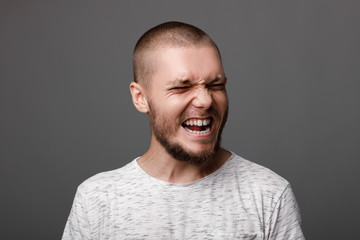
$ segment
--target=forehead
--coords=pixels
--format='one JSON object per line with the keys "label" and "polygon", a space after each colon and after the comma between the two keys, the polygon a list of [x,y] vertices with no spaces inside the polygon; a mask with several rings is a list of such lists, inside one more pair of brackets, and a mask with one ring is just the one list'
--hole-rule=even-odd
{"label": "forehead", "polygon": [[187,81],[199,81],[203,80],[208,81],[217,78],[225,78],[225,76],[218,50],[211,46],[192,46],[190,47],[169,47],[162,49],[157,52],[157,65],[153,80],[158,84],[168,84]]}

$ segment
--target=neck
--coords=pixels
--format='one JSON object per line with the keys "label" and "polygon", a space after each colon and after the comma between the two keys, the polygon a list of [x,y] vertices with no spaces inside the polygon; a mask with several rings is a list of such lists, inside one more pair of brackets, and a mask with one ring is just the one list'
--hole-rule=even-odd
{"label": "neck", "polygon": [[200,179],[210,174],[220,168],[226,161],[231,155],[231,153],[221,148],[216,152],[213,158],[209,162],[206,166],[196,166],[192,164],[175,159],[170,155],[167,152],[159,143],[152,143],[150,147],[146,153],[142,157],[138,159],[138,163],[141,168],[146,172],[153,177],[163,181],[175,183],[187,183],[195,181]]}

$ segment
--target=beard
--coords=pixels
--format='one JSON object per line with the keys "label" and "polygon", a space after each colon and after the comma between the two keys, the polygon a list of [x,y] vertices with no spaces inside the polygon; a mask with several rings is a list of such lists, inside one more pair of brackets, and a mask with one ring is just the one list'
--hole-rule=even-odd
{"label": "beard", "polygon": [[[217,151],[219,150],[221,141],[221,134],[227,120],[228,112],[228,107],[226,110],[222,121],[220,127],[217,138],[215,144],[212,148],[204,148],[201,152],[197,153],[192,152],[187,150],[177,142],[173,141],[171,135],[176,131],[171,123],[173,121],[169,121],[156,113],[158,112],[149,101],[149,119],[151,130],[156,139],[165,149],[173,158],[179,161],[186,162],[196,166],[205,166],[210,163]],[[209,109],[205,114],[215,116],[216,121],[220,119],[220,115],[217,110]],[[178,122],[175,126],[176,128],[182,123]]]}

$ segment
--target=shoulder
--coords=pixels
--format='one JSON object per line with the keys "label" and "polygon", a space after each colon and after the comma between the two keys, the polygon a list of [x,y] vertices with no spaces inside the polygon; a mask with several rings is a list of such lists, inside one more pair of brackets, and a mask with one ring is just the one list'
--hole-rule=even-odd
{"label": "shoulder", "polygon": [[289,182],[285,179],[273,171],[266,167],[262,166],[258,164],[245,159],[233,153],[228,165],[227,166],[227,170],[232,174],[241,190],[246,193],[252,196],[257,196],[263,198],[268,198],[273,200],[281,198],[281,196],[290,186]]}
{"label": "shoulder", "polygon": [[248,181],[252,181],[260,183],[267,183],[271,185],[287,185],[289,182],[285,179],[270,169],[264,166],[262,166],[249,160],[243,158],[233,153],[233,154],[230,160],[229,164],[231,167],[236,173],[239,176],[243,179],[247,179]]}
{"label": "shoulder", "polygon": [[300,217],[295,197],[289,182],[270,169],[245,159],[233,153],[233,155],[227,166],[227,170],[231,175],[236,187],[240,193],[241,202],[246,206],[247,210],[255,215],[261,213],[262,220],[264,224],[277,219],[277,214],[283,216],[284,214],[295,219],[299,222],[300,221]]}
{"label": "shoulder", "polygon": [[87,179],[79,185],[77,190],[80,194],[84,195],[95,194],[103,192],[107,192],[115,187],[121,187],[121,185],[126,184],[133,178],[136,171],[134,164],[134,160],[120,168],[113,170],[99,173]]}

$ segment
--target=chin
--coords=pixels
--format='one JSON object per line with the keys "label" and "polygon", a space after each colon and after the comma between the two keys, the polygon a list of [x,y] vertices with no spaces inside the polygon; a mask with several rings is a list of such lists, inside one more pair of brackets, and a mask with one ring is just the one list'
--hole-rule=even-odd
{"label": "chin", "polygon": [[218,140],[214,147],[199,147],[195,149],[188,149],[185,147],[175,143],[170,143],[166,141],[161,141],[165,139],[158,139],[161,144],[172,157],[177,160],[183,162],[189,163],[196,166],[205,166],[210,163],[213,159],[215,154],[219,149],[220,145],[220,139],[218,139]]}

